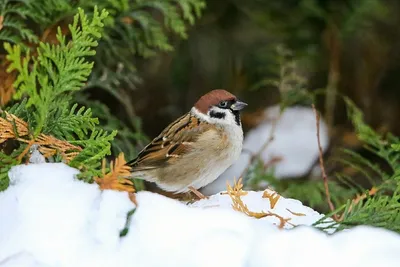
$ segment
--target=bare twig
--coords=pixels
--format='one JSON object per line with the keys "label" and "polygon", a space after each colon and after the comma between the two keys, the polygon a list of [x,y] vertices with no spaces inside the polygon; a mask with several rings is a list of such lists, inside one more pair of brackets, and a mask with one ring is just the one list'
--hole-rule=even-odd
{"label": "bare twig", "polygon": [[[323,157],[323,153],[320,140],[320,116],[316,109],[314,104],[312,104],[312,108],[316,118],[317,135],[317,139],[319,152],[319,163],[321,170],[323,178],[325,191],[328,204],[329,207],[331,211],[335,211],[335,208],[331,200],[329,188],[328,183],[328,178],[325,170]],[[339,219],[336,214],[333,216],[336,221]]]}

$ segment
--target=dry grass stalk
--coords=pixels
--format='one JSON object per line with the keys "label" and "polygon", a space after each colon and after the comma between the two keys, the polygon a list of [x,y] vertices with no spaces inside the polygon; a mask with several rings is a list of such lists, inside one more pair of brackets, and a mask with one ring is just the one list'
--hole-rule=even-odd
{"label": "dry grass stalk", "polygon": [[21,119],[12,114],[5,112],[6,118],[0,118],[0,144],[4,142],[9,139],[14,139],[27,144],[27,146],[18,157],[18,160],[22,160],[23,157],[28,153],[30,148],[33,144],[37,144],[39,147],[39,151],[47,158],[55,155],[60,152],[66,162],[70,161],[82,151],[81,147],[71,144],[66,141],[60,140],[52,136],[41,134],[35,139],[31,138],[26,139],[29,135],[29,128],[27,123]]}
{"label": "dry grass stalk", "polygon": [[286,225],[291,218],[286,219],[279,215],[268,211],[269,212],[260,211],[262,212],[254,212],[249,210],[246,204],[242,201],[241,196],[243,196],[247,194],[247,192],[241,189],[243,188],[242,180],[241,178],[236,182],[235,180],[234,185],[232,188],[228,183],[227,188],[227,193],[230,197],[232,201],[232,208],[237,211],[241,212],[251,217],[253,217],[259,219],[264,217],[271,216],[275,217],[279,219],[280,223],[278,227],[281,229]]}
{"label": "dry grass stalk", "polygon": [[[102,165],[102,177],[95,177],[96,182],[102,190],[111,189],[121,191],[125,191],[129,193],[134,193],[135,191],[134,183],[126,177],[130,177],[130,167],[126,165],[126,161],[122,152],[115,160],[115,162],[111,161],[110,166],[110,171],[106,174],[106,162],[104,158]],[[130,198],[133,202],[132,198],[135,196],[130,196]]]}

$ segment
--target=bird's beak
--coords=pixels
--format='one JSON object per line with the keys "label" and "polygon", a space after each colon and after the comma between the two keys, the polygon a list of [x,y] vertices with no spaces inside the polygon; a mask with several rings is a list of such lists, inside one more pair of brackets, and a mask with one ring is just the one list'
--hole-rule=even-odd
{"label": "bird's beak", "polygon": [[247,106],[248,104],[244,102],[237,100],[239,101],[237,101],[233,104],[231,105],[231,109],[235,111],[237,111],[241,110]]}

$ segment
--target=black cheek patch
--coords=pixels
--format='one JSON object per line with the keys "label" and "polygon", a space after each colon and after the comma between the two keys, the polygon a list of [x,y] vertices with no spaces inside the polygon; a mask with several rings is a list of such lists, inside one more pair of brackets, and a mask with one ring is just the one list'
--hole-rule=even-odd
{"label": "black cheek patch", "polygon": [[221,112],[211,111],[210,113],[210,117],[220,119],[224,119],[226,115],[225,113]]}

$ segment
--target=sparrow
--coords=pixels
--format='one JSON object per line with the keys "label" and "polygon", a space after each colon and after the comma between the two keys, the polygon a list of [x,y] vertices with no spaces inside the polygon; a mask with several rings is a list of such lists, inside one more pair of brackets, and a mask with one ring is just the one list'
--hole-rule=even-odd
{"label": "sparrow", "polygon": [[243,133],[240,116],[240,112],[247,104],[238,100],[233,94],[221,89],[209,92],[201,97],[188,112],[170,124],[139,153],[137,157],[127,163],[131,170],[131,177],[154,183],[163,190],[174,194],[191,192],[202,194],[196,190],[212,182],[239,158],[242,149]]}

